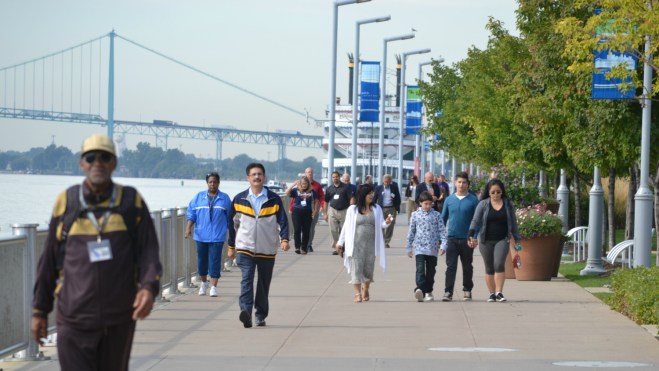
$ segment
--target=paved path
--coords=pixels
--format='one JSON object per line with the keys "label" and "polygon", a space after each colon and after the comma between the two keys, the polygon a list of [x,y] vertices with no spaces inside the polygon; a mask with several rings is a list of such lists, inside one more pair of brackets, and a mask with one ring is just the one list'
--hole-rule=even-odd
{"label": "paved path", "polygon": [[[405,225],[396,226],[392,248],[387,251],[387,273],[377,271],[369,302],[353,304],[353,292],[339,257],[330,255],[329,236],[326,225],[319,225],[316,233],[315,252],[304,256],[289,252],[278,255],[270,296],[271,313],[267,320],[267,326],[244,329],[238,318],[239,269],[222,274],[218,298],[198,297],[194,289],[163,304],[146,320],[138,323],[131,363],[131,370],[402,370],[559,370],[563,361],[566,365],[613,366],[607,369],[625,369],[633,365],[641,369],[659,370],[659,341],[638,325],[604,305],[589,292],[564,279],[555,279],[549,282],[522,282],[508,280],[504,289],[509,302],[489,304],[483,278],[484,272],[481,257],[475,256],[474,301],[416,302],[413,298],[415,264],[406,255],[403,247],[407,229]],[[39,362],[0,362],[0,370],[58,370],[58,363],[54,360]],[[440,258],[435,296],[442,297],[445,262]],[[45,347],[45,354],[56,358],[55,348]],[[461,277],[459,273],[456,287],[460,288]]]}

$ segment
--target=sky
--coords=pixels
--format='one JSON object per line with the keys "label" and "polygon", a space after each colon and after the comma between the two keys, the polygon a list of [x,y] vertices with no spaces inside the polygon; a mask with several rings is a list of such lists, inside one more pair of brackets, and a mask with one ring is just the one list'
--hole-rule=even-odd
{"label": "sky", "polygon": [[[81,0],[0,0],[0,69],[60,51],[107,34],[113,29],[120,35],[238,86],[320,120],[324,119],[330,96],[333,0],[198,0],[194,1],[148,0],[85,1]],[[322,128],[298,114],[264,101],[157,56],[122,39],[115,39],[115,120],[149,121],[168,120],[184,125],[231,126],[247,130],[294,130],[311,135],[323,135]],[[347,103],[349,82],[347,53],[354,53],[356,21],[390,14],[391,21],[363,25],[360,29],[360,52],[362,60],[378,61],[382,59],[384,38],[406,34],[416,30],[414,39],[388,43],[387,69],[394,69],[396,54],[428,48],[431,53],[407,57],[406,84],[414,84],[418,74],[418,64],[440,58],[450,65],[465,58],[470,47],[485,48],[489,37],[485,26],[490,16],[503,22],[506,28],[515,33],[516,0],[373,0],[365,3],[340,6],[338,13],[337,62],[337,96]],[[55,110],[98,113],[107,118],[107,77],[108,37],[90,46],[0,74],[0,107],[34,108],[51,107]],[[14,150],[22,151],[55,143],[77,151],[83,139],[94,132],[107,132],[102,126],[0,118],[0,151]],[[277,146],[231,143],[223,143],[222,156],[226,158],[244,153],[261,160],[276,160]],[[202,157],[215,157],[215,141],[169,139],[168,146]],[[308,156],[324,158],[323,150],[288,147],[287,157],[298,162]],[[133,150],[138,142],[157,143],[154,136],[126,135],[126,147]],[[76,70],[70,73],[71,58]]]}

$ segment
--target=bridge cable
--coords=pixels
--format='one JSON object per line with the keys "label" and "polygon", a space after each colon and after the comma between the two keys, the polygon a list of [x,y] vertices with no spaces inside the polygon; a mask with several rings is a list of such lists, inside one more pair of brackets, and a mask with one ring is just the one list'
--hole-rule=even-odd
{"label": "bridge cable", "polygon": [[192,70],[205,76],[225,84],[231,87],[270,103],[296,114],[309,118],[315,121],[319,121],[310,116],[306,112],[302,112],[292,108],[268,98],[239,86],[206,72],[157,51],[146,46],[140,44],[127,38],[115,33],[115,36],[166,59],[170,60],[170,61]]}

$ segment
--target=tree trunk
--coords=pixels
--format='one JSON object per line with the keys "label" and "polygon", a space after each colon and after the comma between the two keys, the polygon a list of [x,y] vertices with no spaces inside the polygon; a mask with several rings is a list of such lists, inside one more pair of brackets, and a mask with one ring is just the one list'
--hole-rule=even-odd
{"label": "tree trunk", "polygon": [[608,248],[609,250],[613,248],[617,242],[615,238],[616,227],[615,212],[615,188],[616,172],[614,168],[609,168],[609,182],[608,189],[609,193],[608,200]]}
{"label": "tree trunk", "polygon": [[634,235],[634,225],[635,209],[634,198],[636,191],[637,184],[636,169],[635,171],[636,166],[629,169],[630,172],[629,187],[627,199],[626,212],[625,240],[629,240],[633,239]]}
{"label": "tree trunk", "polygon": [[581,219],[581,212],[580,201],[581,195],[579,175],[577,170],[575,170],[574,173],[573,185],[574,189],[575,209],[575,227],[582,226]]}
{"label": "tree trunk", "polygon": [[655,231],[655,237],[657,242],[656,247],[657,245],[656,264],[659,267],[659,234],[656,227],[659,227],[659,164],[657,167],[656,175],[654,179],[653,185],[654,189],[654,213],[655,221],[654,225]]}

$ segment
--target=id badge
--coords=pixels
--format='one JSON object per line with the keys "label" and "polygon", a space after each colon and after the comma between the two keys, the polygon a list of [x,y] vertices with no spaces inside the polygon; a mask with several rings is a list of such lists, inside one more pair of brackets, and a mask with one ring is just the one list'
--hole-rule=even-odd
{"label": "id badge", "polygon": [[339,195],[337,194],[336,193],[333,197],[334,200],[338,200],[339,199]]}
{"label": "id badge", "polygon": [[306,206],[307,204],[307,203],[305,199],[302,199],[300,203],[302,207],[303,206]]}
{"label": "id badge", "polygon": [[110,242],[109,240],[101,240],[100,242],[96,241],[91,241],[87,243],[87,246],[90,259],[90,262],[93,263],[104,261],[112,260],[112,252]]}

